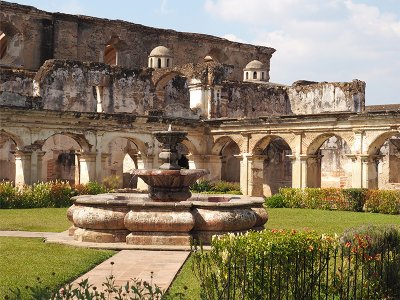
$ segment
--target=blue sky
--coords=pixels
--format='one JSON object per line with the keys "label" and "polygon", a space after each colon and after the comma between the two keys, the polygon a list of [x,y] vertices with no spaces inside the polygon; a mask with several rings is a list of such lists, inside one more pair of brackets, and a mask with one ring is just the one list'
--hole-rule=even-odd
{"label": "blue sky", "polygon": [[90,0],[16,0],[21,4],[31,5],[46,11],[88,15],[111,19],[119,19],[154,27],[174,29],[180,31],[204,33],[222,37],[237,41],[272,47],[277,50],[271,61],[271,82],[289,84],[300,79],[319,81],[350,81],[356,78],[367,82],[366,101],[368,105],[393,103],[400,104],[400,0],[189,0],[122,0],[114,1]]}

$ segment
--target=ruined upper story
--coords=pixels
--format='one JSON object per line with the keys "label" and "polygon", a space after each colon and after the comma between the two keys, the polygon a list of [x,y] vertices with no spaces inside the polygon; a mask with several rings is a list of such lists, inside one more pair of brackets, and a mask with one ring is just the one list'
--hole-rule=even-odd
{"label": "ruined upper story", "polygon": [[160,45],[169,48],[173,54],[176,64],[182,64],[202,62],[206,56],[210,56],[217,62],[234,66],[234,70],[230,76],[231,80],[242,80],[242,70],[249,61],[257,59],[263,61],[269,70],[270,59],[276,49],[233,42],[228,40],[203,34],[185,33],[171,30],[159,29],[117,20],[110,20],[91,17],[45,12],[30,6],[26,6],[0,1],[0,31],[5,34],[7,41],[6,52],[0,60],[0,65],[15,66],[37,71],[46,59],[59,59],[96,62],[105,62],[110,48],[116,52],[117,65],[125,68],[136,69],[148,66],[148,58],[152,50]]}
{"label": "ruined upper story", "polygon": [[0,106],[19,107],[30,109],[107,113],[128,113],[138,115],[164,115],[185,118],[254,118],[271,115],[310,114],[325,112],[364,112],[365,94],[365,83],[358,80],[339,83],[298,81],[289,86],[269,82],[270,60],[275,49],[233,42],[212,36],[153,28],[121,21],[115,21],[90,17],[44,12],[36,8],[0,1]]}

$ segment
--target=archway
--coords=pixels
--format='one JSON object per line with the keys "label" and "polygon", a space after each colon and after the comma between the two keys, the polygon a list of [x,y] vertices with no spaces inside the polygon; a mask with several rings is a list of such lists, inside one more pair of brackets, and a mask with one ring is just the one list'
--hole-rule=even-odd
{"label": "archway", "polygon": [[255,148],[255,159],[262,158],[262,195],[268,196],[279,192],[279,189],[283,187],[292,187],[292,163],[290,159],[292,152],[291,148],[285,140],[278,136],[271,136],[265,138],[258,142]]}
{"label": "archway", "polygon": [[4,32],[0,30],[0,61],[4,57],[6,53],[8,40],[7,36]]}
{"label": "archway", "polygon": [[42,171],[41,178],[47,181],[62,180],[67,181],[72,185],[80,183],[80,168],[78,155],[83,149],[81,145],[72,137],[66,134],[55,134],[48,138],[43,144],[42,149],[45,153],[42,159]]}
{"label": "archway", "polygon": [[220,152],[221,160],[221,180],[231,182],[240,182],[240,158],[236,155],[240,155],[240,148],[232,139],[224,144]]}
{"label": "archway", "polygon": [[102,178],[106,180],[108,176],[115,177],[115,181],[117,181],[119,188],[138,188],[138,178],[133,174],[133,170],[138,169],[144,168],[142,157],[137,144],[134,140],[122,137],[113,139],[107,146],[108,160],[103,174],[107,175]]}
{"label": "archway", "polygon": [[17,144],[12,138],[12,137],[0,131],[0,181],[10,181],[15,182],[15,176],[16,172],[15,167],[15,157],[13,153],[17,148]]}
{"label": "archway", "polygon": [[347,155],[351,153],[351,151],[346,141],[336,134],[324,134],[317,137],[309,146],[307,152],[307,187],[319,187],[326,188],[330,187],[335,188],[344,188],[351,187],[352,161]]}
{"label": "archway", "polygon": [[396,189],[400,188],[400,172],[398,171],[400,168],[400,133],[389,132],[381,135],[372,142],[368,150],[369,157],[367,162],[368,170],[368,188],[391,189]]}
{"label": "archway", "polygon": [[104,55],[104,63],[111,65],[117,65],[117,52],[114,46],[110,44],[107,44],[105,48]]}
{"label": "archway", "polygon": [[187,79],[183,74],[176,72],[168,72],[161,77],[155,84],[156,92],[157,97],[159,101],[160,108],[164,108],[171,104],[178,104],[185,108],[190,108],[190,95],[188,86]]}

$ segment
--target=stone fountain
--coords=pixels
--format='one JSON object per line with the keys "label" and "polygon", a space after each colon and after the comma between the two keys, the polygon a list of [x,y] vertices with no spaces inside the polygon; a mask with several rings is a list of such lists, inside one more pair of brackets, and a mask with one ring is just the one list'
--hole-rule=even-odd
{"label": "stone fountain", "polygon": [[197,195],[193,198],[188,187],[204,175],[209,174],[208,170],[200,169],[189,170],[181,168],[177,163],[178,159],[177,145],[186,138],[187,133],[182,131],[174,131],[168,130],[154,133],[155,138],[162,143],[162,150],[159,156],[163,163],[158,169],[146,170],[135,170],[135,174],[144,180],[148,185],[149,194],[111,193],[107,194],[78,196],[73,198],[75,204],[70,207],[67,213],[69,220],[74,224],[69,231],[76,241],[107,243],[120,242],[135,245],[190,245],[192,239],[196,239],[205,244],[209,243],[213,235],[231,232],[242,232],[252,229],[261,229],[269,217],[263,207],[263,198],[231,195]]}

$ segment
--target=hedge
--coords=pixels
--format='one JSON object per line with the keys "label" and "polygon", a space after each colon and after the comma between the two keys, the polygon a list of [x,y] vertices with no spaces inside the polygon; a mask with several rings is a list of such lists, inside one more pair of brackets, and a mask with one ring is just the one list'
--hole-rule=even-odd
{"label": "hedge", "polygon": [[73,187],[67,182],[57,181],[37,183],[38,184],[28,185],[21,187],[16,187],[10,182],[4,181],[0,183],[0,209],[9,208],[15,209],[18,208],[31,208],[54,207],[67,207],[72,205],[71,197],[78,195],[89,194],[97,194],[106,192],[107,190],[104,186],[96,182],[90,182],[86,184],[80,184]]}
{"label": "hedge", "polygon": [[331,188],[307,188],[303,189],[295,188],[280,188],[279,193],[265,199],[265,203],[267,207],[307,208],[312,209],[342,210],[359,212],[364,211],[388,214],[400,214],[400,191],[394,190],[371,190],[356,188],[345,189]]}

